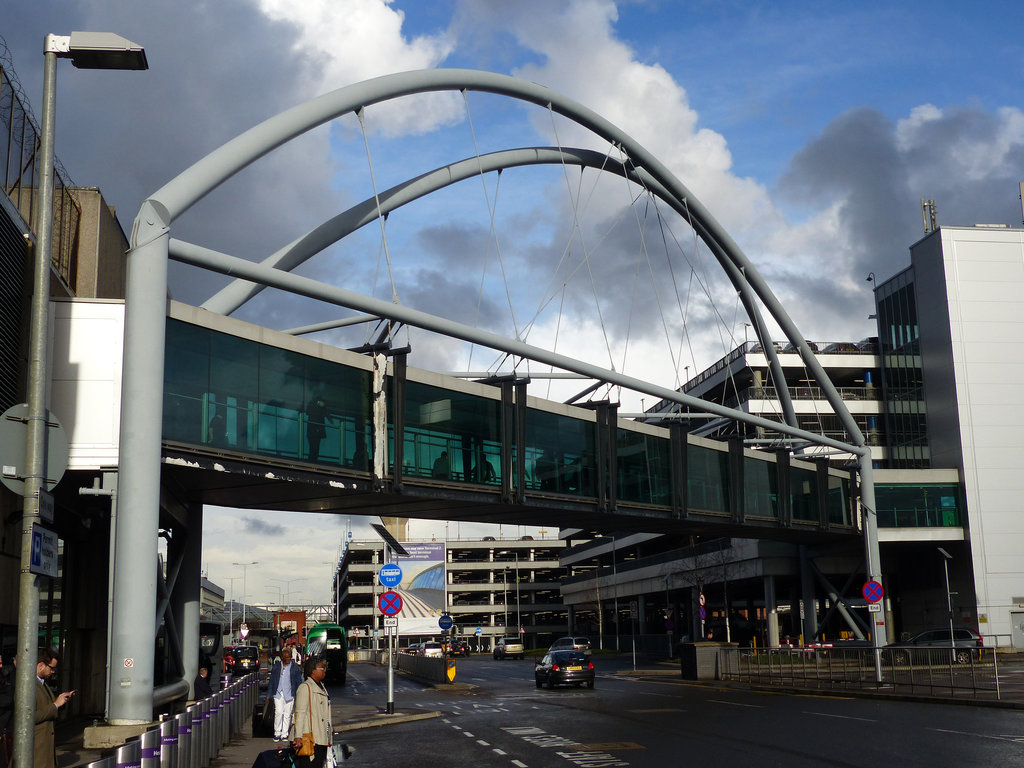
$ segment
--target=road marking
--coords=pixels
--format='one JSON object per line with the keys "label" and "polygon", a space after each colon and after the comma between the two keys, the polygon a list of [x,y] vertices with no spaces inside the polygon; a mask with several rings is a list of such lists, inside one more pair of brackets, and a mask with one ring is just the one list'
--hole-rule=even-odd
{"label": "road marking", "polygon": [[495,747],[492,751],[496,754],[501,755],[503,756],[507,754],[506,752],[501,749]]}
{"label": "road marking", "polygon": [[713,703],[725,704],[725,705],[742,707],[751,708],[766,708],[762,705],[758,705],[720,700],[709,699],[708,702]]}
{"label": "road marking", "polygon": [[1008,741],[1016,743],[1024,743],[1024,736],[1000,735],[983,734],[946,729],[932,728],[933,731],[951,734],[972,736],[980,738],[1003,741]]}
{"label": "road marking", "polygon": [[803,714],[819,716],[868,722],[878,722],[878,720],[874,719],[859,717],[820,712],[804,711]]}
{"label": "road marking", "polygon": [[479,744],[486,747],[486,746],[490,746],[489,742],[486,741],[478,738],[477,743]]}
{"label": "road marking", "polygon": [[679,713],[686,712],[686,709],[676,708],[658,708],[656,709],[638,709],[626,710],[629,712],[635,714],[644,714],[667,713]]}
{"label": "road marking", "polygon": [[527,764],[521,761],[517,760],[511,760],[512,764],[518,766],[518,768],[527,768]]}
{"label": "road marking", "polygon": [[475,735],[472,733],[467,731],[463,731],[463,735],[467,736],[465,737],[475,738]]}

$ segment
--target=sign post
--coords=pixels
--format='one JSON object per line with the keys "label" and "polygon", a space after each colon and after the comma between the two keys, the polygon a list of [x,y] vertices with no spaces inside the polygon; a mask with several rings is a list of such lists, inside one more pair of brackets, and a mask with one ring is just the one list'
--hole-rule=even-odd
{"label": "sign post", "polygon": [[[388,665],[386,714],[394,714],[394,660],[396,632],[392,632],[390,627],[386,625],[388,641]],[[385,621],[390,618],[395,618],[401,611],[403,602],[401,596],[396,592],[389,590],[382,593],[378,600],[378,608],[385,617]],[[398,582],[401,578],[401,573],[399,568]],[[397,630],[397,626],[393,629]]]}

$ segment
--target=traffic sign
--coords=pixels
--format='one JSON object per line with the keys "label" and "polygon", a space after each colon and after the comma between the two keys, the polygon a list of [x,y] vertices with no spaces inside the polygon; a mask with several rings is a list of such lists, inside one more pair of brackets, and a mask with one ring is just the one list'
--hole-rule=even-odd
{"label": "traffic sign", "polygon": [[58,576],[58,538],[57,534],[38,525],[33,525],[32,529],[31,552],[29,569],[30,573],[53,577]]}
{"label": "traffic sign", "polygon": [[382,566],[378,574],[379,582],[386,587],[394,587],[400,585],[402,578],[402,573],[401,568],[396,564],[390,563]]}
{"label": "traffic sign", "polygon": [[883,597],[884,593],[882,585],[878,582],[873,580],[865,583],[862,589],[862,593],[865,599],[870,603],[878,603]]}
{"label": "traffic sign", "polygon": [[451,616],[447,614],[442,614],[438,620],[438,624],[440,629],[446,631],[450,629],[453,625],[453,620]]}
{"label": "traffic sign", "polygon": [[402,598],[398,593],[391,591],[383,592],[378,601],[378,607],[381,613],[387,616],[395,616],[402,610]]}
{"label": "traffic sign", "polygon": [[386,616],[383,620],[384,627],[398,627],[398,617],[390,617]]}
{"label": "traffic sign", "polygon": [[[26,450],[27,446],[29,406],[23,403],[8,408],[0,417],[0,461],[3,470],[0,478],[5,486],[18,495],[25,494],[25,474],[27,470]],[[50,411],[46,411],[46,477],[39,485],[47,490],[52,490],[61,479],[67,467],[68,459],[68,441],[67,436],[60,423]]]}
{"label": "traffic sign", "polygon": [[699,616],[702,621],[705,620],[706,616],[706,609],[704,606],[700,606],[699,609]]}
{"label": "traffic sign", "polygon": [[475,635],[478,636],[482,635],[482,628],[478,626],[475,630]]}
{"label": "traffic sign", "polygon": [[701,607],[704,607],[706,604],[706,599],[705,595],[702,590],[699,594],[698,598],[698,602]]}

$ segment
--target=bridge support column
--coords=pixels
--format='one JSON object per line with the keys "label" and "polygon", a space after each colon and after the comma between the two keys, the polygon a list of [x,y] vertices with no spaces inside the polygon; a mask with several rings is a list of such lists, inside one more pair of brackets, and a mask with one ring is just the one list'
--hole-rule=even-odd
{"label": "bridge support column", "polygon": [[818,630],[816,606],[815,583],[809,561],[810,556],[805,545],[799,545],[799,566],[801,589],[801,596],[804,608],[804,614],[802,618],[802,631],[804,643],[812,641],[815,637]]}
{"label": "bridge support column", "polygon": [[780,643],[779,618],[777,607],[777,600],[775,586],[775,578],[772,574],[763,576],[765,612],[767,635],[766,640],[768,647],[779,647]]}
{"label": "bridge support column", "polygon": [[141,208],[132,233],[132,248],[128,255],[119,455],[119,511],[115,532],[115,553],[110,655],[109,723],[117,725],[143,724],[152,721],[154,675],[157,555],[157,539],[159,523],[164,346],[167,296],[168,214],[163,206],[148,200]]}
{"label": "bridge support column", "polygon": [[[178,576],[171,598],[170,609],[174,617],[174,622],[180,633],[180,646],[182,655],[183,679],[191,685],[198,672],[199,656],[199,636],[202,552],[203,505],[194,503],[189,505],[187,516],[187,525],[184,530],[179,528],[176,532],[182,540],[175,546],[175,551],[180,560]],[[218,683],[221,669],[210,669],[210,680]]]}

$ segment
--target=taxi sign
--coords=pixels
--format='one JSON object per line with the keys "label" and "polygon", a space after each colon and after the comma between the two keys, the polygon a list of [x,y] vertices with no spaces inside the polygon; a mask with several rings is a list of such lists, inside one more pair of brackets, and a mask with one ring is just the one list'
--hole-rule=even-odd
{"label": "taxi sign", "polygon": [[400,585],[402,578],[402,570],[397,564],[389,563],[381,567],[378,574],[378,578],[381,584],[386,587],[394,587]]}

